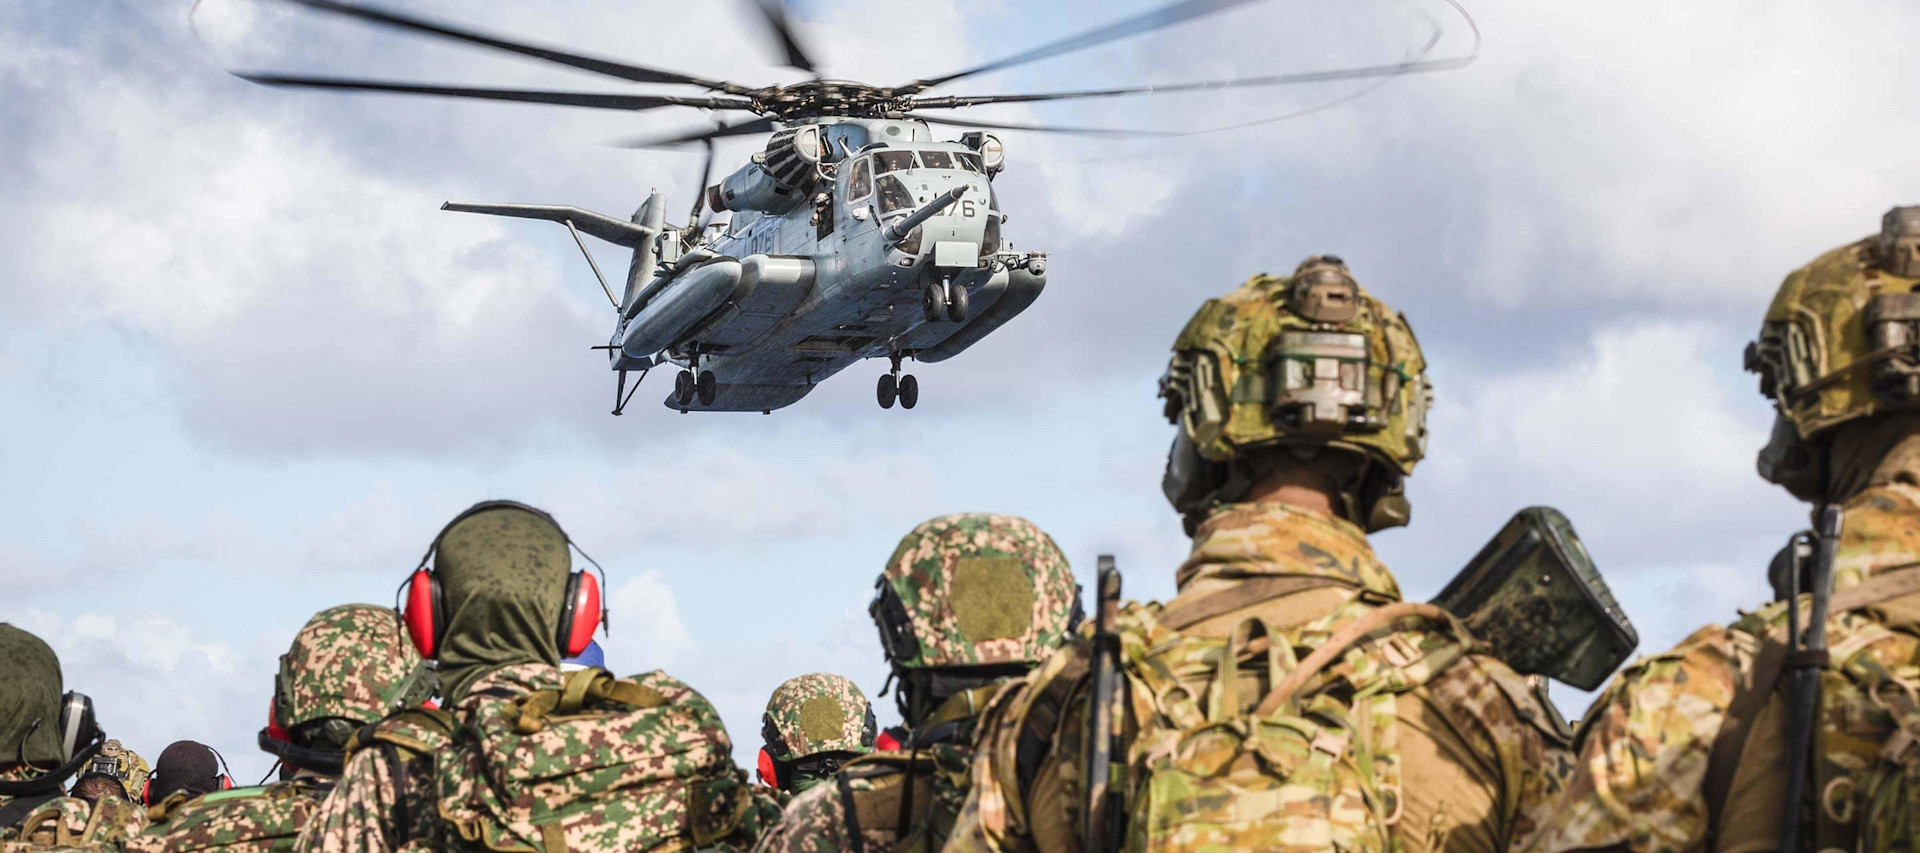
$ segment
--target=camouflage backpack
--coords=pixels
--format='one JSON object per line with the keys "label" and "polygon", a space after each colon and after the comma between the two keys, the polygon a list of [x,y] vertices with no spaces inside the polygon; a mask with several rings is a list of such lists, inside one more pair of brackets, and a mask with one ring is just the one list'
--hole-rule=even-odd
{"label": "camouflage backpack", "polygon": [[699,693],[658,671],[631,680],[617,679],[605,670],[587,669],[566,674],[561,687],[513,697],[481,698],[455,732],[452,745],[434,757],[441,830],[434,849],[518,851],[639,851],[661,848],[709,847],[726,842],[749,846],[754,834],[777,818],[777,807],[763,795],[756,796],[732,758],[732,744],[716,711]]}
{"label": "camouflage backpack", "polygon": [[[1375,608],[1355,601],[1308,625],[1279,634],[1259,618],[1244,619],[1226,639],[1181,635],[1160,605],[1128,605],[1117,618],[1132,738],[1115,781],[1130,797],[1124,849],[1141,852],[1234,849],[1275,851],[1392,850],[1391,831],[1402,805],[1397,696],[1418,687],[1463,655],[1465,634],[1445,612],[1424,604],[1397,603]],[[1253,682],[1247,667],[1264,669],[1268,692],[1249,712],[1242,691]],[[1430,630],[1408,630],[1408,624],[1432,623]],[[1316,649],[1301,659],[1295,645]]]}
{"label": "camouflage backpack", "polygon": [[148,831],[127,840],[122,849],[131,853],[164,853],[213,849],[229,851],[291,851],[300,831],[331,787],[304,779],[261,786],[230,789],[196,796],[181,791],[149,809],[154,823]]}

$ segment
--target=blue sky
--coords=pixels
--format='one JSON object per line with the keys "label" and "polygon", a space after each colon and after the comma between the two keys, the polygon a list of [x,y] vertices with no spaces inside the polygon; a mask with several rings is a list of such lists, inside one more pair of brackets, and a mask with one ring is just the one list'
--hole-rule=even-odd
{"label": "blue sky", "polygon": [[[627,215],[652,187],[687,205],[697,157],[602,147],[600,141],[704,119],[264,90],[224,75],[228,65],[525,86],[623,88],[583,75],[284,13],[241,0],[206,0],[196,41],[181,3],[27,1],[0,10],[0,388],[7,439],[0,447],[0,616],[45,634],[113,732],[150,757],[176,737],[214,742],[246,779],[269,764],[254,748],[277,656],[308,614],[341,601],[387,602],[441,522],[476,499],[508,496],[547,506],[610,572],[615,606],[608,661],[621,672],[666,667],[714,698],[748,755],[767,693],[786,676],[838,670],[876,692],[885,673],[863,606],[896,538],[929,515],[969,509],[1024,513],[1053,533],[1079,567],[1116,552],[1136,595],[1165,597],[1186,542],[1157,489],[1168,432],[1152,392],[1174,334],[1201,299],[1320,251],[1347,256],[1363,284],[1409,315],[1434,367],[1433,453],[1410,482],[1415,522],[1376,541],[1411,596],[1430,596],[1519,507],[1553,503],[1572,517],[1653,651],[1764,597],[1763,564],[1805,514],[1751,471],[1770,416],[1738,358],[1780,276],[1822,250],[1870,232],[1887,206],[1920,200],[1912,153],[1920,11],[1893,0],[1774,9],[1733,2],[1469,3],[1487,36],[1481,60],[1466,70],[1398,81],[1349,104],[1298,121],[1175,142],[1106,143],[1008,134],[1007,239],[1051,252],[1050,288],[1031,311],[960,359],[912,368],[924,385],[919,409],[883,412],[871,404],[879,362],[857,366],[776,416],[677,416],[657,406],[667,384],[655,376],[623,418],[608,417],[612,381],[593,352],[609,329],[599,288],[559,228],[439,213],[441,200],[556,202]],[[985,78],[953,93],[1178,80],[1396,60],[1443,21],[1442,53],[1465,48],[1465,33],[1438,2],[1272,3],[1103,50]],[[797,9],[832,73],[882,83],[957,68],[1147,4],[812,0]],[[403,7],[583,50],[752,83],[789,79],[766,64],[763,38],[735,4],[394,2]],[[1147,99],[982,115],[1117,125],[1210,126],[1276,114],[1352,91],[1332,86],[1242,95]],[[1570,716],[1586,699],[1560,689]]]}

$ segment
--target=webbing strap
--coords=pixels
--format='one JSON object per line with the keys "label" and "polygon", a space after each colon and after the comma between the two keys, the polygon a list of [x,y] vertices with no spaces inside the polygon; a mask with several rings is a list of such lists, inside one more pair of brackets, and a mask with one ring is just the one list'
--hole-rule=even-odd
{"label": "webbing strap", "polygon": [[[1020,792],[1020,802],[1026,802],[1032,783],[1037,776],[1041,764],[1053,742],[1070,695],[1091,669],[1086,654],[1073,654],[1046,684],[1030,705],[1016,737],[1015,776]],[[1085,652],[1085,646],[1075,646],[1075,652]]]}
{"label": "webbing strap", "polygon": [[557,820],[538,825],[542,846],[544,853],[568,853],[569,849],[564,832]]}
{"label": "webbing strap", "polygon": [[1909,564],[1871,576],[1859,583],[1833,593],[1829,604],[1830,614],[1860,609],[1920,591],[1920,564]]}
{"label": "webbing strap", "polygon": [[846,823],[847,838],[854,853],[864,853],[864,836],[859,822],[858,811],[851,787],[849,774],[843,771],[835,775],[835,781]]}
{"label": "webbing strap", "polygon": [[1787,645],[1770,637],[1762,637],[1762,646],[1753,658],[1751,679],[1745,687],[1738,686],[1710,750],[1709,761],[1702,788],[1708,811],[1708,849],[1714,849],[1726,802],[1744,746],[1755,721],[1772,694],[1784,669],[1789,650]]}
{"label": "webbing strap", "polygon": [[569,674],[559,690],[549,689],[535,692],[517,701],[519,712],[514,727],[517,734],[532,734],[542,730],[549,716],[578,714],[590,704],[620,704],[636,709],[654,708],[667,704],[664,695],[653,689],[633,682],[616,678],[604,670],[586,669]]}
{"label": "webbing strap", "polygon": [[1348,648],[1382,627],[1402,618],[1414,616],[1451,625],[1452,616],[1447,611],[1430,604],[1414,602],[1400,602],[1375,609],[1363,614],[1334,634],[1275,685],[1254,711],[1255,717],[1271,716],[1316,674],[1339,659]]}
{"label": "webbing strap", "polygon": [[41,805],[60,796],[57,790],[15,798],[0,808],[0,830],[16,825],[23,819]]}
{"label": "webbing strap", "polygon": [[1230,587],[1190,601],[1173,603],[1164,609],[1157,620],[1163,625],[1177,631],[1219,615],[1233,612],[1281,596],[1310,589],[1334,586],[1354,587],[1352,583],[1329,577],[1307,576],[1263,576],[1243,580]]}

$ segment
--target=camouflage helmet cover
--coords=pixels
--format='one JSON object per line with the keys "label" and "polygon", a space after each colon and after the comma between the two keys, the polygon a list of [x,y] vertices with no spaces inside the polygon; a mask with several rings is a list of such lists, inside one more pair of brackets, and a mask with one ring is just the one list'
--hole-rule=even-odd
{"label": "camouflage helmet cover", "polygon": [[771,696],[765,710],[766,739],[770,747],[784,759],[797,759],[828,752],[865,753],[871,751],[877,732],[875,716],[868,699],[852,681],[840,675],[825,673],[811,673],[790,679],[780,685]]}
{"label": "camouflage helmet cover", "polygon": [[942,516],[923,523],[902,539],[877,582],[877,594],[869,611],[879,624],[889,659],[902,668],[970,667],[1039,662],[1060,645],[1078,623],[1079,597],[1067,558],[1051,537],[1027,519],[1008,515],[966,513]]}
{"label": "camouflage helmet cover", "polygon": [[347,604],[322,611],[306,622],[283,657],[275,689],[274,720],[290,732],[315,721],[334,719],[351,720],[355,726],[376,722],[400,707],[420,704],[433,692],[432,672],[424,665],[392,609],[368,604]]}
{"label": "camouflage helmet cover", "polygon": [[[1761,394],[1772,398],[1782,419],[1791,424],[1798,439],[1808,440],[1850,420],[1887,412],[1920,410],[1920,293],[1913,292],[1920,283],[1920,269],[1908,270],[1911,275],[1897,275],[1883,256],[1888,242],[1885,233],[1828,252],[1786,276],[1767,312],[1757,339],[1746,350],[1746,368],[1760,375]],[[1886,223],[1904,222],[1901,211],[1914,210],[1915,240],[1920,240],[1920,208],[1896,208],[1887,215]]]}
{"label": "camouflage helmet cover", "polygon": [[[1329,446],[1358,451],[1405,477],[1425,454],[1426,416],[1432,397],[1424,356],[1406,318],[1360,287],[1341,258],[1317,255],[1303,261],[1291,276],[1256,275],[1231,292],[1206,302],[1185,326],[1174,344],[1174,355],[1160,385],[1168,416],[1179,428],[1175,446],[1184,444],[1205,463],[1228,463],[1251,449],[1289,445]],[[1179,503],[1170,476],[1169,497]]]}
{"label": "camouflage helmet cover", "polygon": [[152,768],[142,757],[116,739],[107,739],[89,764],[85,773],[101,773],[112,776],[121,782],[125,790],[135,797],[142,791]]}

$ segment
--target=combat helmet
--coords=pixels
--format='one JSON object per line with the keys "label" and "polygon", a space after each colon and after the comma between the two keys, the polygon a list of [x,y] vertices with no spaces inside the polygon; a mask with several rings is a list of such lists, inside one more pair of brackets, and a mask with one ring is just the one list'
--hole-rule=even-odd
{"label": "combat helmet", "polygon": [[152,769],[145,759],[132,750],[126,747],[117,739],[106,739],[99,751],[88,763],[82,774],[101,774],[111,776],[120,782],[124,790],[131,795],[138,795],[144,788]]}
{"label": "combat helmet", "polygon": [[883,648],[902,689],[896,699],[910,727],[949,696],[1027,671],[1061,645],[1081,620],[1080,598],[1066,556],[1050,536],[1028,520],[1016,516],[980,513],[964,513],[938,517],[922,523],[901,540],[878,580],[869,612],[879,627]]}
{"label": "combat helmet", "polygon": [[877,719],[865,694],[850,680],[837,674],[813,673],[790,678],[774,691],[763,715],[763,743],[758,770],[763,781],[795,793],[836,772],[843,760],[872,751],[877,734]]}
{"label": "combat helmet", "polygon": [[433,673],[416,652],[394,610],[369,604],[348,604],[321,611],[305,624],[279,662],[269,725],[259,733],[258,745],[287,764],[323,773],[339,774],[348,740],[358,728],[380,721],[391,712],[423,704],[436,689]]}
{"label": "combat helmet", "polygon": [[1160,389],[1165,414],[1177,427],[1162,488],[1172,505],[1187,517],[1189,531],[1217,505],[1239,499],[1269,463],[1287,454],[1306,459],[1328,450],[1349,452],[1358,463],[1344,495],[1349,517],[1370,531],[1406,524],[1409,513],[1402,482],[1426,452],[1426,414],[1433,401],[1424,356],[1405,317],[1361,288],[1342,259],[1325,255],[1306,258],[1289,277],[1257,275],[1227,294],[1207,301],[1181,331]]}
{"label": "combat helmet", "polygon": [[1804,498],[1819,494],[1825,474],[1812,446],[1840,425],[1877,414],[1920,411],[1920,292],[1920,207],[1895,207],[1883,217],[1881,233],[1826,253],[1786,276],[1768,310],[1758,337],[1745,350],[1745,369],[1758,374],[1761,393],[1773,400],[1778,415],[1773,439],[1759,457],[1760,474]]}

